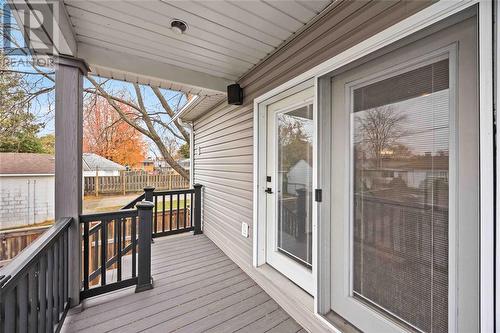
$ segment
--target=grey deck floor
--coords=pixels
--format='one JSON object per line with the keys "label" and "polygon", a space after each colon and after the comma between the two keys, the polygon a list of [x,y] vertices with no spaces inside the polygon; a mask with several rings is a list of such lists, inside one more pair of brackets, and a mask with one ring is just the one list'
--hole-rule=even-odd
{"label": "grey deck floor", "polygon": [[140,293],[134,293],[134,287],[85,300],[80,306],[71,309],[65,321],[62,332],[187,332],[191,333],[202,332],[220,333],[225,332],[279,332],[286,333],[305,332],[291,317],[215,245],[204,235],[194,236],[190,234],[157,238],[152,247],[152,266],[154,282],[154,289]]}

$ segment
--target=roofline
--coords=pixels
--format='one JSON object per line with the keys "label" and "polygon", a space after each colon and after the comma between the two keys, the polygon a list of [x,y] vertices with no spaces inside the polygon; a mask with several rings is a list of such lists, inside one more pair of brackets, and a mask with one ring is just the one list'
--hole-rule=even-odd
{"label": "roofline", "polygon": [[189,108],[194,102],[196,100],[200,97],[196,95],[194,95],[192,99],[178,112],[172,117],[170,121],[167,125],[167,126],[169,125],[181,117]]}

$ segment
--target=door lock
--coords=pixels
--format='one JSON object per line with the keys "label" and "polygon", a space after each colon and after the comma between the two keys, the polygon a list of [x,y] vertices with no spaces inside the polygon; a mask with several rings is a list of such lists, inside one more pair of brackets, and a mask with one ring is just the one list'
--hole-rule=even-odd
{"label": "door lock", "polygon": [[273,193],[272,188],[269,188],[269,187],[264,191],[268,194],[272,194]]}

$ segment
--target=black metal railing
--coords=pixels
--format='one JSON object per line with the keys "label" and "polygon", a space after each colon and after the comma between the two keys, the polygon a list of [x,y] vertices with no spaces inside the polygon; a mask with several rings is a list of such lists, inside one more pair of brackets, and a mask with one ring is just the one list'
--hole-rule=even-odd
{"label": "black metal railing", "polygon": [[152,187],[145,187],[145,192],[122,208],[123,209],[130,209],[138,202],[144,200],[153,202],[154,206],[153,211],[153,216],[152,237],[154,238],[192,231],[196,234],[202,233],[201,226],[201,193],[202,185],[197,184],[191,189],[157,191]]}
{"label": "black metal railing", "polygon": [[196,234],[201,233],[201,185],[196,185],[191,189],[164,191],[156,191],[151,187],[144,188],[145,192],[126,205],[120,211],[80,215],[80,223],[83,242],[82,261],[82,289],[80,295],[81,299],[87,298],[137,284],[136,290],[140,291],[151,288],[151,238],[192,231]]}
{"label": "black metal railing", "polygon": [[[355,224],[353,230],[354,242],[380,252],[388,253],[402,259],[410,253],[424,261],[432,260],[433,256],[428,252],[433,248],[429,244],[429,240],[437,241],[441,239],[447,239],[448,229],[448,207],[439,205],[419,202],[415,200],[411,202],[402,202],[392,199],[388,199],[366,195],[355,194],[354,211]],[[432,264],[437,267],[436,263]]]}
{"label": "black metal railing", "polygon": [[280,204],[278,205],[279,213],[281,217],[281,227],[282,231],[297,239],[306,238],[306,226],[310,221],[310,209],[308,209],[308,205],[310,206],[312,197],[310,192],[303,188],[304,187],[294,190],[297,195],[285,198],[282,198]]}
{"label": "black metal railing", "polygon": [[138,209],[129,209],[112,212],[80,215],[80,222],[83,242],[82,261],[82,289],[79,297],[83,299],[134,285],[140,285],[141,279],[150,281],[151,273],[141,269],[146,263],[151,261],[150,253],[151,235],[152,203],[139,202],[135,204]]}
{"label": "black metal railing", "polygon": [[0,272],[0,332],[58,332],[61,328],[63,322],[70,305],[68,282],[69,278],[68,257],[69,249],[68,230],[74,219],[68,218],[59,220],[34,242],[30,245]]}

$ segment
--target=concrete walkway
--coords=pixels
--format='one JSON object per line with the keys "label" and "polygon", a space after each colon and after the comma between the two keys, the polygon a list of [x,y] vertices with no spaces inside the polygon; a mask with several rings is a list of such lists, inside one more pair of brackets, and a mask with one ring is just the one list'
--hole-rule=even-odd
{"label": "concrete walkway", "polygon": [[98,197],[90,196],[85,197],[83,201],[83,213],[89,213],[98,212],[111,211],[119,209],[140,195],[142,193],[135,193],[131,194],[116,196],[107,196],[103,195]]}

